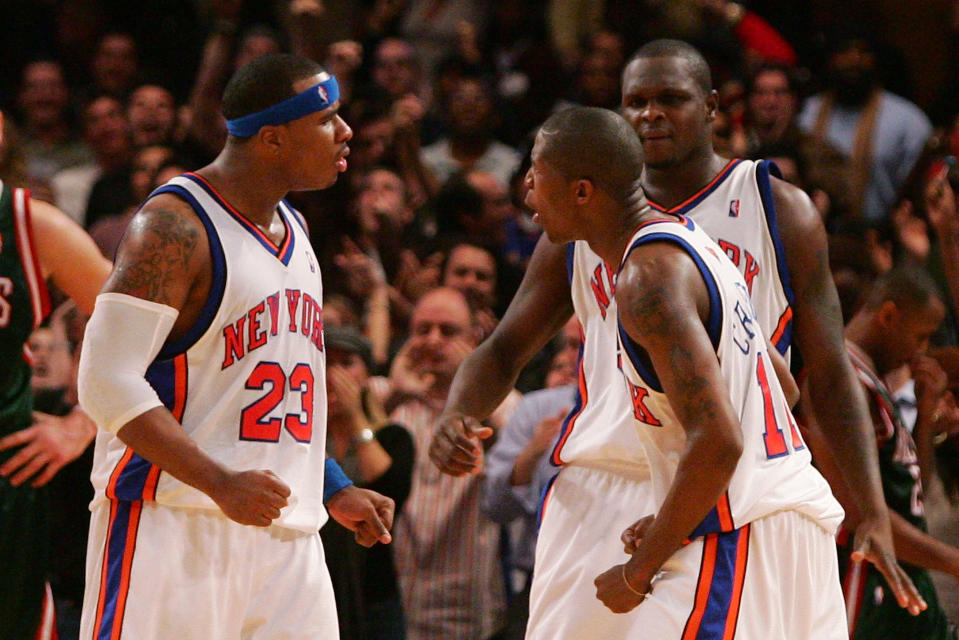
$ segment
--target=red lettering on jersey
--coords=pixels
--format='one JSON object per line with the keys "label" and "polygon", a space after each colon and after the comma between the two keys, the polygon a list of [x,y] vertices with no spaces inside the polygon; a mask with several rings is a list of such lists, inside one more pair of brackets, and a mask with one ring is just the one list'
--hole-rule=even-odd
{"label": "red lettering on jersey", "polygon": [[[743,250],[735,244],[725,240],[719,239],[717,243],[736,266],[741,268],[749,293],[751,294],[752,290],[753,281],[760,272],[760,267],[758,262],[748,250]],[[743,256],[745,259],[745,264],[741,265]]]}
{"label": "red lettering on jersey", "polygon": [[313,308],[316,303],[310,295],[304,293],[302,297],[302,302],[301,325],[300,330],[303,335],[310,336],[311,333],[314,314]]}
{"label": "red lettering on jersey", "polygon": [[718,240],[718,244],[723,250],[734,264],[738,267],[740,263],[740,250],[738,246],[725,240]]}
{"label": "red lettering on jersey", "polygon": [[748,251],[744,251],[746,260],[743,272],[744,277],[748,290],[751,296],[753,280],[759,274],[760,268],[758,263]]}
{"label": "red lettering on jersey", "polygon": [[261,302],[248,312],[247,316],[249,320],[248,327],[248,351],[251,351],[266,344],[268,334],[264,331],[260,332],[260,315],[265,309],[265,302]]}
{"label": "red lettering on jersey", "polygon": [[243,337],[244,333],[243,331],[246,320],[245,314],[237,320],[235,325],[228,325],[223,330],[225,350],[225,357],[220,369],[224,369],[232,365],[235,361],[243,358],[245,354]]}
{"label": "red lettering on jersey", "polygon": [[323,349],[324,342],[323,337],[323,330],[322,309],[318,303],[314,302],[314,313],[311,337],[311,341],[321,352]]}
{"label": "red lettering on jersey", "polygon": [[285,291],[287,300],[289,315],[290,319],[289,330],[291,332],[296,332],[297,330],[296,321],[298,304],[301,292],[298,290],[292,290],[288,289]]}
{"label": "red lettering on jersey", "polygon": [[[272,337],[277,335],[281,324],[280,315],[280,293],[276,292],[265,298],[223,329],[224,347],[225,353],[221,368],[229,367],[247,354],[267,344]],[[293,333],[300,333],[319,350],[324,348],[322,308],[315,298],[298,290],[286,290],[287,306],[290,312],[289,330]],[[296,312],[301,310],[301,321],[299,329],[296,323]],[[270,316],[268,331],[264,317],[268,307]]]}
{"label": "red lettering on jersey", "polygon": [[[590,281],[591,287],[599,307],[602,318],[605,319],[608,307],[615,289],[612,269],[604,263],[596,266],[593,276]],[[603,277],[604,272],[606,276],[605,281]]]}
{"label": "red lettering on jersey", "polygon": [[266,302],[270,309],[270,336],[276,336],[278,332],[279,312],[279,291],[267,297]]}
{"label": "red lettering on jersey", "polygon": [[628,381],[627,382],[632,400],[634,416],[637,420],[652,426],[662,426],[661,422],[657,419],[651,411],[645,404],[645,399],[649,393],[647,389],[635,385]]}

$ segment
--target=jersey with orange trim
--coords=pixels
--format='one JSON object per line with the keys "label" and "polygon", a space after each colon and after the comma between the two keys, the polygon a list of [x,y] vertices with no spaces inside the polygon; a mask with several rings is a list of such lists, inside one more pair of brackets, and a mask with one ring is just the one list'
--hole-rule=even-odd
{"label": "jersey with orange trim", "polygon": [[765,335],[789,361],[792,336],[792,309],[793,293],[790,287],[784,251],[779,235],[770,179],[771,173],[778,176],[778,169],[769,161],[733,160],[702,190],[682,203],[668,210],[654,202],[650,203],[655,209],[692,218],[725,252],[742,273]]}
{"label": "jersey with orange trim", "polygon": [[[322,287],[318,263],[300,219],[284,201],[277,210],[287,232],[279,247],[221,198],[214,188],[198,174],[183,174],[153,193],[171,193],[190,204],[207,230],[213,273],[210,295],[197,323],[179,341],[167,341],[145,375],[167,408],[203,450],[231,470],[270,469],[292,488],[292,494],[275,525],[314,533],[328,518],[322,503],[326,436],[326,394],[322,312]],[[101,430],[97,438],[92,478],[97,498],[124,501],[154,500],[163,505],[188,508],[219,509],[208,496],[163,472],[136,454],[112,434]]]}
{"label": "jersey with orange trim", "polygon": [[[802,440],[776,376],[744,278],[716,243],[689,218],[681,218],[682,222],[661,220],[643,225],[633,236],[622,259],[624,263],[633,251],[649,243],[670,243],[682,249],[697,265],[709,295],[710,310],[706,328],[715,349],[732,406],[740,413],[744,450],[725,494],[692,535],[731,531],[777,511],[797,510],[833,533],[844,515],[822,476],[811,466],[811,457]],[[649,463],[655,503],[661,505],[672,484],[678,461],[685,447],[685,432],[643,350],[620,326],[618,359],[630,392],[635,418]]]}
{"label": "jersey with orange trim", "polygon": [[583,338],[579,359],[578,386],[574,406],[564,423],[552,455],[553,465],[584,464],[618,467],[628,466],[631,476],[645,470],[645,457],[632,419],[631,403],[613,357],[616,349],[616,330],[615,271],[590,249],[585,240],[568,244],[567,266],[574,311],[582,326]]}
{"label": "jersey with orange trim", "polygon": [[[29,426],[32,420],[33,396],[30,384],[32,371],[26,344],[31,333],[50,312],[50,303],[36,252],[30,218],[29,191],[19,188],[10,188],[0,180],[0,437]],[[17,449],[0,452],[0,461],[16,453]]]}

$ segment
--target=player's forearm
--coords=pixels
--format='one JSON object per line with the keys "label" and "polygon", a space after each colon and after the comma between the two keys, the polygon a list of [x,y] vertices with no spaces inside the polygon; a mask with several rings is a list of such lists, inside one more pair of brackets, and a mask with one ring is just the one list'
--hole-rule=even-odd
{"label": "player's forearm", "polygon": [[816,466],[828,483],[833,494],[845,511],[845,525],[854,530],[859,522],[860,518],[858,502],[854,497],[855,492],[846,484],[839,464],[834,456],[833,451],[828,442],[811,410],[807,380],[803,385],[801,401],[797,408],[797,416],[802,417],[800,426],[803,437],[811,453]]}
{"label": "player's forearm", "polygon": [[117,433],[118,438],[140,456],[181,481],[213,497],[228,475],[228,470],[210,457],[190,438],[166,408],[157,407],[142,414],[125,424]]}
{"label": "player's forearm", "polygon": [[935,422],[936,405],[919,402],[917,420],[913,433],[916,446],[920,470],[920,476],[923,488],[931,486],[932,479],[935,472],[936,461],[934,440],[936,427]]}
{"label": "player's forearm", "polygon": [[882,491],[872,423],[864,393],[844,349],[835,360],[815,370],[811,368],[808,375],[811,406],[815,408],[816,418],[835,458],[844,462],[838,467],[847,486],[855,488],[854,495],[859,512],[865,520],[885,516],[887,509]]}
{"label": "player's forearm", "polygon": [[498,349],[495,341],[492,337],[472,352],[458,369],[451,386],[443,413],[457,413],[483,419],[490,415],[497,408],[510,392],[523,365],[517,358],[509,358]]}
{"label": "player's forearm", "polygon": [[742,442],[732,437],[717,437],[713,434],[703,435],[687,440],[687,446],[679,462],[671,488],[652,524],[643,537],[642,542],[628,563],[631,584],[644,584],[654,576],[666,561],[683,543],[704,519],[726,490],[733,475],[742,452]]}
{"label": "player's forearm", "polygon": [[918,529],[897,513],[890,511],[890,519],[897,558],[901,562],[928,569],[943,571],[959,578],[959,549],[937,539]]}

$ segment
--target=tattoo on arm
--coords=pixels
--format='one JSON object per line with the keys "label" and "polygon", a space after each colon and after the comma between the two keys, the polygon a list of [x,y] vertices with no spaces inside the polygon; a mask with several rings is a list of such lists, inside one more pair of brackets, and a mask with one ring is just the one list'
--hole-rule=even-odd
{"label": "tattoo on arm", "polygon": [[[646,286],[631,290],[625,297],[628,307],[632,312],[632,321],[640,335],[645,336],[657,342],[667,342],[667,359],[669,371],[664,373],[674,380],[678,402],[674,406],[678,417],[684,425],[698,424],[711,421],[721,411],[717,405],[714,386],[697,363],[695,354],[684,341],[683,334],[689,322],[701,322],[694,307],[687,311],[677,307],[675,299],[666,288],[659,286]],[[688,317],[687,313],[696,317]]]}
{"label": "tattoo on arm", "polygon": [[200,240],[200,235],[195,227],[184,220],[183,216],[168,210],[153,210],[140,220],[134,220],[127,235],[137,238],[132,248],[121,251],[116,270],[109,290],[132,295],[163,304],[174,302],[173,287],[182,287],[192,258]]}
{"label": "tattoo on arm", "polygon": [[625,304],[639,333],[644,336],[668,336],[675,330],[671,319],[674,313],[667,295],[662,287],[654,286],[639,286],[628,289],[625,298]]}
{"label": "tattoo on arm", "polygon": [[675,381],[679,387],[678,394],[679,402],[674,403],[674,408],[684,425],[688,425],[694,422],[710,422],[719,413],[715,401],[715,391],[709,380],[701,374],[701,368],[697,366],[692,353],[683,344],[676,344],[670,349],[669,360],[671,369],[674,373]]}

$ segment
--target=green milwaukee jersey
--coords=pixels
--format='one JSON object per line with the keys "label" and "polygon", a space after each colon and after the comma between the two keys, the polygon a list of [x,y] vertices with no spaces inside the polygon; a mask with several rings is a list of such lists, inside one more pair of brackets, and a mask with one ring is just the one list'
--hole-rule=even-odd
{"label": "green milwaukee jersey", "polygon": [[[885,579],[877,569],[868,563],[852,563],[853,539],[841,534],[839,548],[840,572],[853,640],[898,640],[902,639],[953,640],[955,630],[949,623],[941,607],[929,573],[924,569],[904,563],[900,563],[928,605],[927,609],[917,616],[913,616],[899,606]],[[921,531],[928,531],[923,511],[923,500],[918,457],[915,444],[901,417],[891,392],[854,345],[847,343],[851,360],[872,404],[877,408],[878,421],[875,425],[882,485],[886,505]]]}
{"label": "green milwaukee jersey", "polygon": [[874,426],[877,440],[879,464],[884,495],[887,506],[922,531],[928,531],[924,515],[920,470],[917,450],[911,435],[904,424],[892,394],[877,373],[872,370],[854,347],[849,349],[853,365],[872,402],[878,408],[879,422]]}
{"label": "green milwaukee jersey", "polygon": [[31,424],[32,394],[30,385],[31,367],[25,345],[32,331],[49,312],[49,300],[36,252],[30,221],[29,194],[25,189],[11,188],[0,181],[0,437]]}

